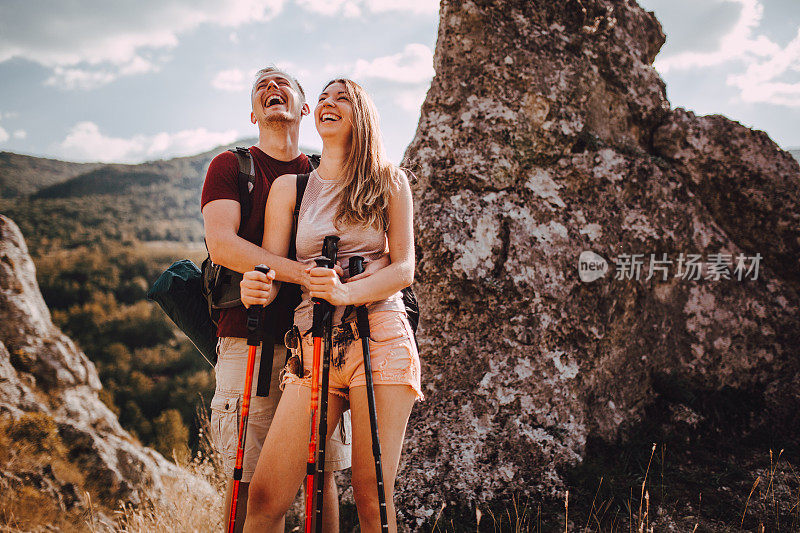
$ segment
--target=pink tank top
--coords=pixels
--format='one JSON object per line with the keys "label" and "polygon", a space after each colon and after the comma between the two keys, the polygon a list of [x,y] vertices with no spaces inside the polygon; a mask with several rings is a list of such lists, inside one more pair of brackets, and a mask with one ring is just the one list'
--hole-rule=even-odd
{"label": "pink tank top", "polygon": [[[360,255],[368,261],[373,261],[388,253],[388,241],[385,231],[380,231],[373,226],[367,227],[341,224],[338,231],[333,222],[339,202],[338,180],[323,180],[315,170],[310,174],[308,182],[300,207],[296,240],[297,260],[308,265],[315,265],[315,259],[322,257],[322,245],[325,236],[334,235],[340,238],[338,249],[338,262],[345,272],[345,278],[349,275],[348,268],[349,257]],[[302,300],[295,311],[294,322],[304,334],[312,325],[313,304],[307,290],[303,286],[302,293]],[[385,299],[367,305],[369,313],[392,310],[406,312],[402,299],[402,292],[398,292]],[[341,322],[346,306],[337,306],[333,319],[334,326]],[[354,319],[354,312],[348,319]]]}

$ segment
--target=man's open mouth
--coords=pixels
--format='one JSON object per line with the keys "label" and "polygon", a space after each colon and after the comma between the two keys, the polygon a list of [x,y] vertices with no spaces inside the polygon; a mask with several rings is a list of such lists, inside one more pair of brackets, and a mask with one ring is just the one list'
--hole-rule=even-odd
{"label": "man's open mouth", "polygon": [[270,95],[266,100],[264,106],[267,108],[271,107],[275,105],[281,105],[285,104],[284,98],[279,95]]}
{"label": "man's open mouth", "polygon": [[320,121],[322,122],[335,121],[340,120],[340,117],[332,113],[323,113],[320,117]]}

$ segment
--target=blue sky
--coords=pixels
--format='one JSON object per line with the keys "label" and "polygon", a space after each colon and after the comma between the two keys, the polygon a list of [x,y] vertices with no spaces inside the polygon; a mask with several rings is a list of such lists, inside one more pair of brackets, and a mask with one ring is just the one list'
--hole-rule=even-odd
{"label": "blue sky", "polygon": [[[120,1],[2,0],[0,10],[0,150],[80,161],[99,160],[132,162],[197,153],[257,133],[249,118],[249,86],[256,68],[274,62],[297,74],[311,99],[332,76],[345,75],[359,79],[372,94],[380,111],[388,154],[397,162],[415,133],[421,103],[433,75],[432,58],[438,26],[438,3],[434,0],[156,0]],[[666,81],[671,105],[686,107],[702,114],[722,113],[746,125],[767,131],[784,148],[800,145],[800,0],[641,0],[643,7],[655,11],[669,37],[655,64]],[[300,144],[316,148],[320,144],[311,121],[304,119]]]}
{"label": "blue sky", "polygon": [[667,40],[656,59],[655,66],[667,84],[667,95],[673,107],[685,107],[699,114],[723,114],[749,127],[764,130],[783,148],[800,147],[800,28],[800,0],[640,0],[640,5],[655,12],[667,36]]}

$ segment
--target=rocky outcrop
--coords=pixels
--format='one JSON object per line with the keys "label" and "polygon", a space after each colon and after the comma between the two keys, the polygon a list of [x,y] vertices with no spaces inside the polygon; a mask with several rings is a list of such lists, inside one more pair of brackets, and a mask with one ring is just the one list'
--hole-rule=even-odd
{"label": "rocky outcrop", "polygon": [[[36,413],[45,415],[41,419],[55,424],[60,441],[67,447],[66,454],[105,499],[115,507],[118,500],[137,505],[145,496],[157,498],[164,493],[166,480],[191,483],[200,491],[211,491],[207,482],[192,477],[156,452],[137,443],[120,425],[115,415],[97,397],[101,386],[94,364],[54,325],[36,282],[34,266],[20,231],[10,218],[0,215],[0,420],[13,431],[26,414]],[[66,509],[77,502],[74,484],[58,482],[50,468],[38,471],[0,472],[0,487],[7,483],[28,484],[68,504],[61,507]]]}
{"label": "rocky outcrop", "polygon": [[[412,413],[398,488],[399,505],[412,525],[433,518],[443,502],[475,515],[475,506],[509,502],[512,495],[562,496],[565,472],[584,461],[588,440],[622,441],[659,397],[670,402],[674,428],[707,415],[697,397],[723,390],[756,398],[765,411],[751,414],[752,424],[786,421],[800,404],[796,347],[800,342],[798,283],[800,248],[800,166],[766,136],[722,117],[697,117],[683,109],[670,110],[664,84],[651,65],[665,38],[657,20],[631,0],[572,0],[565,2],[450,0],[441,3],[439,35],[434,60],[436,74],[423,107],[417,133],[403,160],[420,178],[413,184],[417,254],[416,287],[424,317],[419,336],[426,399]],[[590,251],[600,256],[597,266],[607,263],[608,272],[594,281],[583,281],[578,272],[581,253]],[[705,263],[699,275],[686,268],[692,253]],[[736,269],[739,257],[750,268],[760,253],[758,272]],[[643,254],[638,278],[629,254]],[[673,263],[650,265],[651,257]]]}
{"label": "rocky outcrop", "polygon": [[761,253],[776,275],[800,289],[800,243],[798,239],[800,224],[800,189],[798,185],[798,162],[790,153],[782,150],[762,131],[753,131],[721,115],[697,117],[691,112],[679,108],[670,114],[669,120],[655,130],[653,137],[653,152],[669,161],[686,186],[698,199],[733,242],[745,250]]}

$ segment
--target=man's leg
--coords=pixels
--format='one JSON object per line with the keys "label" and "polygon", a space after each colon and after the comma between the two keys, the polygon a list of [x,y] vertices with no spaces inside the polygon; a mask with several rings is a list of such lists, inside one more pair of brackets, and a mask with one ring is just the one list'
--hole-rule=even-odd
{"label": "man's leg", "polygon": [[[215,370],[217,381],[215,395],[212,401],[212,416],[211,433],[216,446],[223,456],[223,463],[227,475],[232,475],[234,458],[238,444],[238,426],[246,368],[247,346],[244,339],[232,338],[223,338],[220,343],[219,358]],[[243,477],[239,487],[235,529],[237,533],[242,531],[246,516],[250,480],[260,453],[262,445],[281,395],[279,387],[279,376],[285,360],[285,348],[275,345],[269,397],[255,397],[260,360],[261,347],[257,353],[247,434],[244,446]],[[234,481],[229,478],[226,484],[223,512],[223,523],[227,530]]]}
{"label": "man's leg", "polygon": [[[235,526],[235,530],[237,533],[242,531],[246,515],[247,504],[249,488],[249,483],[240,482]],[[228,479],[226,484],[224,505],[223,510],[223,524],[227,526],[232,495],[233,483],[233,479]]]}

